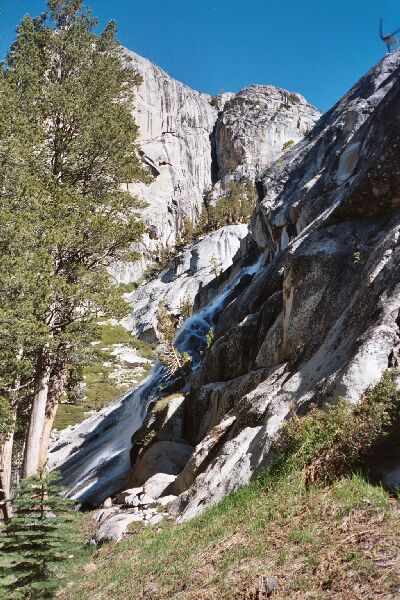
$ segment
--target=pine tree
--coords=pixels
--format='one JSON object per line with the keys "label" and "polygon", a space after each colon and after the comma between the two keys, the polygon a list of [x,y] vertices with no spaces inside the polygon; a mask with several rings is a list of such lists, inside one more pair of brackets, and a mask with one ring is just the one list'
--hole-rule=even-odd
{"label": "pine tree", "polygon": [[204,235],[208,230],[209,216],[207,206],[203,204],[195,230],[195,236]]}
{"label": "pine tree", "polygon": [[210,205],[202,211],[201,221],[201,225],[198,225],[200,231],[204,232],[216,230],[226,225],[242,223],[248,223],[252,212],[256,204],[257,195],[254,186],[250,180],[240,182],[232,181],[226,194],[217,200],[214,205]]}
{"label": "pine tree", "polygon": [[[0,132],[0,248],[3,252],[0,262],[0,281],[6,292],[0,299],[0,354],[7,353],[7,359],[0,369],[0,391],[15,418],[19,421],[18,410],[26,421],[24,475],[33,475],[45,459],[50,431],[69,366],[79,359],[77,350],[93,339],[96,320],[99,313],[121,317],[127,308],[106,270],[112,261],[131,259],[130,245],[141,238],[143,226],[136,212],[140,205],[125,189],[134,180],[149,180],[141,168],[136,146],[137,127],[132,116],[134,93],[141,80],[117,44],[115,23],[110,22],[100,36],[95,33],[97,22],[78,0],[48,0],[49,14],[36,18],[24,17],[0,75]],[[10,331],[13,344],[6,349]],[[14,323],[7,332],[7,322]]]}
{"label": "pine tree", "polygon": [[0,542],[1,565],[0,570],[1,577],[0,590],[4,598],[28,598],[37,599],[54,597],[54,592],[59,585],[62,572],[62,563],[78,551],[78,544],[75,540],[74,519],[71,509],[71,502],[61,497],[56,474],[46,477],[42,471],[38,476],[22,480],[17,490],[13,501],[14,517],[6,523]]}

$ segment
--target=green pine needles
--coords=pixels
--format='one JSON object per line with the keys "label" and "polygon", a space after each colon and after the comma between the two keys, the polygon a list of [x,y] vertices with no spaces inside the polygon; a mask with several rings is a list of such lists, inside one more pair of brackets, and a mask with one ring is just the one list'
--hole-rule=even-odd
{"label": "green pine needles", "polygon": [[142,205],[128,190],[134,181],[148,182],[151,178],[143,170],[137,147],[138,128],[132,115],[136,90],[142,79],[117,41],[115,23],[111,22],[99,33],[97,21],[81,0],[47,0],[48,13],[33,18],[27,14],[17,28],[16,38],[0,70],[0,413],[6,415],[8,424],[1,433],[5,440],[0,440],[0,497],[9,495],[11,476],[11,457],[24,449],[24,455],[12,464],[22,464],[21,477],[35,475],[45,462],[52,423],[71,374],[92,360],[89,343],[97,338],[96,326],[99,315],[121,319],[129,309],[108,271],[111,263],[137,258],[132,245],[141,240],[145,228],[139,216]]}
{"label": "green pine needles", "polygon": [[76,555],[78,545],[74,538],[74,515],[71,501],[63,498],[60,494],[60,488],[57,482],[58,476],[53,474],[46,477],[42,472],[40,475],[22,480],[16,492],[13,502],[14,516],[6,523],[4,534],[0,539],[0,598],[18,599],[23,598],[38,599],[54,597],[55,590],[59,587],[62,574],[62,563]]}

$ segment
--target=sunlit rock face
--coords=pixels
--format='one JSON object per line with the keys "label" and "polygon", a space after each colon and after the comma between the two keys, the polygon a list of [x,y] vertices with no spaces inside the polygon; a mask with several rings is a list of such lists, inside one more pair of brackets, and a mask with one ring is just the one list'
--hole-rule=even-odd
{"label": "sunlit rock face", "polygon": [[[296,145],[266,167],[257,181],[259,200],[250,224],[253,245],[249,243],[245,227],[232,238],[229,227],[214,233],[176,257],[162,275],[138,293],[130,327],[140,334],[139,326],[152,330],[150,297],[154,308],[163,293],[173,313],[183,293],[194,293],[193,299],[210,291],[199,307],[211,303],[185,322],[177,338],[179,351],[191,350],[195,368],[178,397],[172,397],[159,413],[160,383],[165,383],[160,365],[140,389],[59,439],[51,452],[54,466],[60,468],[73,494],[94,504],[125,484],[130,469],[130,481],[146,487],[146,478],[171,470],[170,511],[181,520],[190,518],[244,483],[272,461],[271,444],[294,407],[306,412],[313,404],[323,405],[343,396],[356,403],[388,368],[400,366],[400,51],[386,57],[353,87]],[[242,147],[231,140],[244,128],[239,115],[232,122],[232,135],[223,138],[227,153],[219,157],[222,181],[234,176],[243,165],[235,162]],[[395,487],[400,485],[400,456],[395,448],[380,468],[381,479]],[[252,165],[258,151],[265,161],[272,160],[284,138],[274,133],[275,146],[262,152],[259,138],[246,154],[247,165]],[[216,251],[226,259],[222,276],[208,263]],[[262,255],[255,263],[248,263],[255,244]],[[296,104],[293,97],[286,114],[305,106],[300,99]],[[133,433],[132,468],[127,454]],[[234,157],[230,174],[224,156]],[[230,262],[240,273],[230,275]],[[235,97],[227,97],[226,107],[235,102]],[[207,336],[214,329],[211,343]]]}
{"label": "sunlit rock face", "polygon": [[[295,405],[303,412],[315,403],[322,405],[343,396],[356,403],[367,389],[378,382],[385,370],[400,364],[400,51],[386,57],[353,87],[317,124],[299,144],[266,169],[259,182],[260,201],[252,218],[252,234],[264,254],[265,264],[248,288],[227,307],[219,317],[213,344],[191,382],[191,389],[186,401],[186,442],[195,446],[194,453],[177,480],[175,493],[180,493],[172,505],[173,513],[183,520],[193,517],[205,507],[246,482],[272,459],[271,443]],[[374,465],[383,481],[395,487],[399,485],[400,461],[398,446],[394,445],[390,460],[387,455],[383,464]]]}
{"label": "sunlit rock face", "polygon": [[[135,98],[134,115],[139,128],[138,145],[143,165],[155,178],[150,185],[134,183],[128,186],[129,190],[148,205],[141,213],[147,228],[142,249],[145,255],[161,246],[174,246],[185,217],[196,223],[200,214],[205,196],[215,191],[216,198],[225,192],[230,179],[254,178],[257,172],[283,153],[285,142],[298,142],[311,127],[320,115],[301,95],[269,86],[250,86],[236,94],[226,93],[213,97],[196,91],[175,80],[156,65],[132,52],[126,51],[132,66],[143,78]],[[143,263],[129,266],[118,265],[112,270],[118,281],[125,282],[137,279],[144,268]]]}
{"label": "sunlit rock face", "polygon": [[306,102],[302,96],[270,85],[253,85],[243,89],[228,100],[218,118],[216,128],[216,149],[219,180],[233,172],[238,177],[246,177],[254,179],[263,169],[281,156],[289,148],[298,142],[308,133],[320,116],[319,111]]}
{"label": "sunlit rock face", "polygon": [[240,264],[247,251],[246,238],[248,231],[247,225],[239,224],[224,227],[208,235],[176,256],[158,277],[141,286],[132,293],[126,296],[127,301],[131,304],[133,309],[131,315],[123,321],[124,326],[136,336],[151,342],[157,340],[157,312],[160,301],[164,301],[170,312],[179,318],[184,302],[192,307],[198,308],[206,304],[221,292],[229,281],[230,277],[234,272],[233,265]]}
{"label": "sunlit rock face", "polygon": [[218,111],[210,105],[211,97],[193,90],[172,78],[156,65],[134,53],[127,51],[133,68],[137,70],[143,79],[136,95],[134,115],[139,128],[138,144],[143,163],[154,177],[154,181],[149,185],[131,185],[130,190],[149,204],[142,214],[149,229],[149,238],[170,246],[175,243],[178,230],[183,214],[195,221],[200,213],[204,191],[211,186],[212,176],[212,143],[211,138]]}
{"label": "sunlit rock face", "polygon": [[[207,195],[214,190],[216,198],[223,193],[231,179],[254,178],[257,167],[264,166],[283,152],[285,140],[299,140],[319,114],[299,96],[268,86],[254,86],[236,94],[226,93],[214,98],[193,90],[172,78],[156,65],[132,52],[126,51],[132,66],[144,78],[138,90],[133,110],[139,128],[138,147],[143,165],[154,177],[151,185],[129,184],[129,190],[148,205],[141,212],[146,228],[143,243],[136,248],[141,254],[141,259],[133,263],[115,263],[109,266],[109,271],[117,283],[130,283],[139,279],[160,248],[174,247],[182,227],[183,217],[197,221]],[[215,326],[222,311],[249,283],[255,272],[253,266],[257,260],[258,251],[248,237],[248,224],[232,224],[203,236],[174,257],[161,274],[126,297],[132,306],[132,313],[124,322],[125,326],[142,339],[153,341],[157,338],[156,312],[160,300],[164,300],[179,325],[182,321],[181,303],[192,304],[196,314],[181,327],[178,338],[181,350],[191,352],[196,366],[202,361],[208,342],[207,335]],[[131,436],[141,425],[151,403],[157,400],[162,373],[158,365],[153,374],[140,387],[82,423],[61,433],[50,449],[48,465],[61,471],[70,494],[84,502],[96,505],[123,488],[130,467],[129,456]],[[238,152],[237,140],[244,138],[246,149],[237,160],[231,160]],[[125,364],[137,358],[128,355],[123,357]],[[237,355],[238,364],[243,364],[243,358]],[[222,415],[222,404],[215,414]],[[229,107],[226,119],[224,115],[225,107]]]}

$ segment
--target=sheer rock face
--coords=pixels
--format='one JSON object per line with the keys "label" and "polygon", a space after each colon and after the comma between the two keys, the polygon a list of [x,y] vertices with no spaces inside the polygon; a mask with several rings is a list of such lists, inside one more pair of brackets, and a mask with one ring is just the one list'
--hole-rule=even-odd
{"label": "sheer rock face", "polygon": [[143,163],[155,178],[150,185],[135,184],[128,186],[132,192],[149,204],[143,212],[143,217],[149,229],[149,237],[147,241],[150,246],[152,239],[164,245],[174,245],[181,220],[184,215],[196,222],[201,209],[205,189],[210,187],[212,178],[211,171],[212,165],[211,137],[217,116],[217,110],[211,106],[209,96],[193,90],[172,78],[156,65],[134,53],[127,51],[133,67],[139,72],[143,79],[136,96],[135,107],[135,118],[139,128],[138,144]]}
{"label": "sheer rock face", "polygon": [[280,157],[288,147],[298,142],[308,133],[320,116],[319,112],[313,107],[298,93],[294,93],[269,85],[253,85],[245,88],[228,100],[218,118],[216,128],[216,149],[219,180],[234,171],[239,178],[245,177],[254,179],[261,170]]}
{"label": "sheer rock face", "polygon": [[[266,170],[261,181],[261,199],[252,223],[253,234],[265,256],[265,265],[249,286],[222,314],[215,334],[217,338],[191,382],[191,390],[186,399],[186,441],[195,445],[194,453],[177,480],[176,492],[180,494],[171,507],[182,521],[197,514],[205,507],[246,482],[271,460],[271,444],[293,404],[305,411],[310,404],[332,401],[340,395],[357,402],[364,392],[378,381],[386,369],[400,364],[400,53],[388,56],[365,76],[316,126],[297,148]],[[382,473],[384,481],[399,485],[400,457],[394,454]],[[215,436],[215,427],[223,428],[223,435]],[[206,455],[212,439],[212,451]]]}
{"label": "sheer rock face", "polygon": [[[196,223],[202,208],[205,194],[210,191],[221,175],[239,178],[255,176],[256,168],[264,167],[283,152],[283,143],[290,139],[297,142],[318,118],[320,114],[298,94],[287,92],[271,86],[250,86],[237,94],[225,93],[212,99],[209,95],[197,92],[170,77],[160,68],[149,61],[130,51],[126,51],[133,68],[139,72],[143,79],[136,95],[134,114],[139,128],[138,145],[143,164],[155,178],[150,185],[130,184],[129,190],[149,205],[141,212],[148,230],[144,238],[144,246],[147,251],[153,251],[160,246],[173,246],[180,232],[183,216]],[[144,265],[118,265],[112,270],[117,280],[125,283],[138,277]],[[217,196],[224,192],[221,186],[217,185]]]}

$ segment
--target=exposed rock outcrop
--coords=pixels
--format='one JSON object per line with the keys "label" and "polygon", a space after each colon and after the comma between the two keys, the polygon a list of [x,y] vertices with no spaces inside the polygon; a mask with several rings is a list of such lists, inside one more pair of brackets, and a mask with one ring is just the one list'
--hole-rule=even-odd
{"label": "exposed rock outcrop", "polygon": [[[257,170],[269,164],[283,152],[283,144],[290,139],[297,142],[319,117],[319,113],[298,94],[287,92],[271,86],[250,86],[237,94],[225,93],[213,98],[193,90],[172,78],[156,65],[127,49],[126,54],[143,79],[136,96],[134,112],[139,129],[138,145],[143,165],[154,177],[152,184],[129,184],[128,189],[148,206],[140,212],[147,228],[143,242],[138,248],[143,258],[133,263],[117,263],[110,269],[117,282],[126,283],[139,279],[154,252],[161,247],[173,247],[178,239],[184,217],[197,223],[203,204],[204,198],[223,175],[227,179],[249,177],[254,179]],[[216,185],[215,196],[219,196],[225,191],[226,183]]]}
{"label": "exposed rock outcrop", "polygon": [[[185,431],[187,443],[195,444],[195,450],[176,482],[176,491],[181,495],[172,503],[172,511],[184,521],[247,481],[273,458],[270,451],[272,441],[293,404],[305,411],[310,404],[333,401],[339,394],[357,402],[368,387],[376,383],[387,368],[399,365],[400,281],[400,52],[387,57],[366,75],[316,126],[299,145],[267,169],[261,180],[261,198],[252,222],[253,235],[265,255],[265,265],[246,290],[222,312],[216,330],[216,339],[192,380],[185,406]],[[395,468],[388,475],[393,483]]]}
{"label": "exposed rock outcrop", "polygon": [[[200,306],[214,302],[184,325],[178,339],[186,350],[201,338],[204,345],[194,350],[196,368],[181,395],[160,399],[161,371],[123,412],[124,426],[112,425],[126,438],[129,410],[141,408],[142,428],[135,421],[129,486],[146,489],[160,474],[169,476],[164,493],[175,497],[168,509],[181,520],[187,519],[246,482],[273,459],[271,444],[293,406],[304,412],[313,403],[333,402],[339,394],[357,402],[368,387],[376,383],[387,368],[400,365],[400,51],[385,58],[352,88],[298,144],[269,165],[258,182],[259,202],[252,218],[251,234],[264,258],[236,275],[238,269],[251,261],[242,254],[236,268],[232,250],[227,250],[226,274],[216,284],[208,267],[201,262],[204,255],[193,247],[172,262],[160,279],[138,289],[134,296],[138,312],[129,325],[141,336],[154,335],[154,318],[150,315],[159,298],[165,297],[173,313],[186,293]],[[258,152],[272,160],[279,156],[280,133],[273,129],[271,150],[265,151],[261,135],[244,155],[251,172]],[[241,151],[241,131],[252,132],[251,124],[236,124],[233,118],[230,133],[227,118],[223,138],[235,162]],[[100,472],[94,462],[79,485],[96,486],[106,498],[109,470]],[[305,110],[304,125],[315,117],[296,94],[297,101],[286,105],[293,126],[300,130],[291,110]],[[66,472],[69,477],[75,464],[81,469],[89,451],[79,442],[80,459],[70,455]],[[400,471],[393,456],[393,469],[382,477],[393,484]],[[113,463],[104,458],[107,469],[123,458],[123,447],[119,443]],[[215,328],[213,341],[205,351],[204,339],[211,326]],[[233,176],[242,165],[232,164],[232,172],[221,170],[221,178]],[[111,435],[107,427],[96,421],[99,435]],[[67,452],[60,438],[55,454]],[[271,117],[265,125],[265,139],[271,133]],[[235,107],[235,95],[225,105]],[[213,244],[211,236],[198,244]],[[244,248],[236,234],[236,248]],[[196,269],[191,266],[197,251]],[[90,458],[98,447],[91,445]],[[95,482],[102,476],[101,488]],[[216,236],[227,235],[228,228]]]}
{"label": "exposed rock outcrop", "polygon": [[204,190],[211,185],[212,175],[212,144],[211,137],[218,112],[210,103],[210,96],[195,91],[172,78],[156,65],[134,53],[127,51],[133,67],[139,72],[143,79],[136,96],[135,105],[135,118],[139,127],[139,136],[138,143],[143,164],[147,166],[154,179],[150,185],[132,185],[128,188],[140,198],[148,203],[148,207],[143,211],[143,218],[149,229],[146,245],[151,246],[152,239],[164,245],[174,245],[181,221],[184,214],[195,222],[200,214]]}
{"label": "exposed rock outcrop", "polygon": [[243,89],[226,102],[223,110],[219,115],[216,126],[215,140],[219,180],[234,172],[237,178],[248,178],[255,179],[263,169],[281,156],[285,150],[300,141],[312,128],[320,116],[319,111],[308,104],[300,94],[294,93],[269,85],[253,85]]}
{"label": "exposed rock outcrop", "polygon": [[[219,293],[229,281],[235,270],[231,265],[240,265],[247,251],[246,237],[248,233],[247,225],[239,224],[224,227],[208,235],[203,239],[176,256],[159,276],[128,295],[127,299],[133,309],[131,315],[123,321],[124,326],[137,336],[151,342],[157,339],[157,320],[156,315],[159,303],[163,299],[172,315],[179,317],[182,309],[182,302],[197,309],[207,304]],[[219,279],[219,285],[210,286],[215,279]]]}

